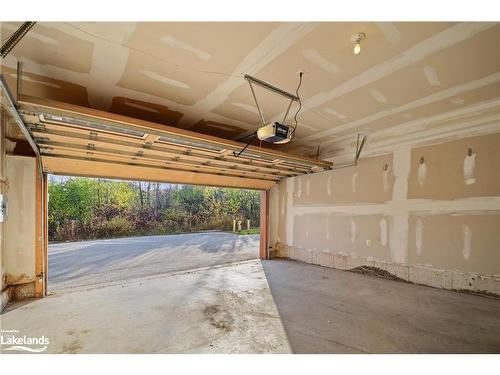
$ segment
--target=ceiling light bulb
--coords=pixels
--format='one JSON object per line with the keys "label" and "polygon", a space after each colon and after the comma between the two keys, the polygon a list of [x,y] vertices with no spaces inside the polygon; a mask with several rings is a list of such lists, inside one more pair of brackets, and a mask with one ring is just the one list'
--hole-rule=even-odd
{"label": "ceiling light bulb", "polygon": [[356,55],[360,53],[361,49],[360,43],[359,42],[355,44],[354,47],[353,51]]}
{"label": "ceiling light bulb", "polygon": [[357,55],[361,52],[361,42],[366,38],[366,34],[362,32],[360,32],[351,36],[350,41],[354,44],[353,51],[354,54]]}

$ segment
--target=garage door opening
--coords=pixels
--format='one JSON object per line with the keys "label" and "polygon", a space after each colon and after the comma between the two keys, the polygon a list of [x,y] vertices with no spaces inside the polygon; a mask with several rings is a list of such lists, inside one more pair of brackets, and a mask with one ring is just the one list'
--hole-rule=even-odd
{"label": "garage door opening", "polygon": [[259,258],[260,234],[260,192],[254,190],[148,182],[60,176],[50,175],[48,183],[48,288],[49,292],[60,292],[72,289],[119,282],[136,278],[170,273],[251,260]]}

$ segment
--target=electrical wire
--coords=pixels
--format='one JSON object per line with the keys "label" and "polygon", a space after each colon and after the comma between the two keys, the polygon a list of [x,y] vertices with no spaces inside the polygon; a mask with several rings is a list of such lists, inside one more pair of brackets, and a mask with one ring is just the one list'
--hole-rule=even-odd
{"label": "electrical wire", "polygon": [[86,30],[76,26],[70,23],[66,22],[66,26],[67,25],[81,32],[93,37],[122,47],[145,55],[158,60],[162,62],[173,66],[180,69],[201,73],[223,75],[221,76],[240,78],[242,75],[237,75],[224,72],[216,71],[209,71],[186,66],[182,64],[178,64],[168,60],[164,59],[161,57],[140,49],[109,39],[97,34],[92,33]]}
{"label": "electrical wire", "polygon": [[298,98],[299,106],[297,110],[294,115],[294,118],[295,126],[294,126],[292,135],[291,140],[295,137],[296,129],[298,125],[297,116],[300,111],[302,107],[302,103],[301,99],[299,95],[299,90],[301,86],[302,82],[302,80],[303,72],[300,72],[299,75],[299,82],[297,87],[295,91],[297,98]]}
{"label": "electrical wire", "polygon": [[249,134],[239,138],[234,141],[239,142],[240,142],[244,139],[248,138],[248,137],[256,135],[256,132]]}
{"label": "electrical wire", "polygon": [[[182,69],[194,71],[201,73],[223,75],[223,76],[240,78],[243,74],[238,75],[217,71],[209,71],[198,69],[175,63],[171,61],[164,59],[159,56],[152,54],[140,49],[128,46],[128,45],[109,39],[97,34],[93,33],[67,22],[66,25],[95,38],[123,47],[148,56],[168,64]],[[293,127],[292,140],[295,134],[295,131],[298,125],[297,116],[300,111],[303,107],[319,116],[326,121],[330,121],[332,120],[313,108],[310,108],[302,104],[302,102],[298,94],[298,92],[301,86],[303,73],[299,72],[299,83],[295,92],[297,97],[299,97],[299,107],[294,116],[295,127]],[[10,36],[3,39],[2,44],[10,38]]]}

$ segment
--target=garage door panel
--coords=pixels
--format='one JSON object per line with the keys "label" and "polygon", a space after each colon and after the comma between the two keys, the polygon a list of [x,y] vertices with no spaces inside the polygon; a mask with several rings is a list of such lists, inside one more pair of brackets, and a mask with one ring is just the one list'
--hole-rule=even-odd
{"label": "garage door panel", "polygon": [[127,180],[139,180],[157,182],[189,184],[197,185],[218,186],[264,190],[270,189],[275,183],[274,181],[217,175],[213,175],[188,171],[177,171],[164,168],[163,169],[152,167],[98,161],[91,159],[79,159],[75,157],[58,156],[60,157],[44,156],[43,159],[44,167],[51,173],[61,175],[70,175],[86,177],[97,177]]}
{"label": "garage door panel", "polygon": [[331,163],[319,160],[254,146],[250,146],[238,157],[232,154],[243,149],[244,144],[225,139],[87,108],[43,99],[21,96],[18,102],[20,112],[41,152],[45,171],[56,174],[194,184],[235,187],[267,190],[282,178],[331,169]]}

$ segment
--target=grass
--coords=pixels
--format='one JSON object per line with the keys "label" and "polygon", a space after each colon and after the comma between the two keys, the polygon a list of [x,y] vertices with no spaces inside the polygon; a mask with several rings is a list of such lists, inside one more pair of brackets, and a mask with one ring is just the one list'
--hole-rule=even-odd
{"label": "grass", "polygon": [[260,233],[260,228],[252,228],[248,230],[244,230],[238,231],[236,233],[240,235],[261,234]]}

